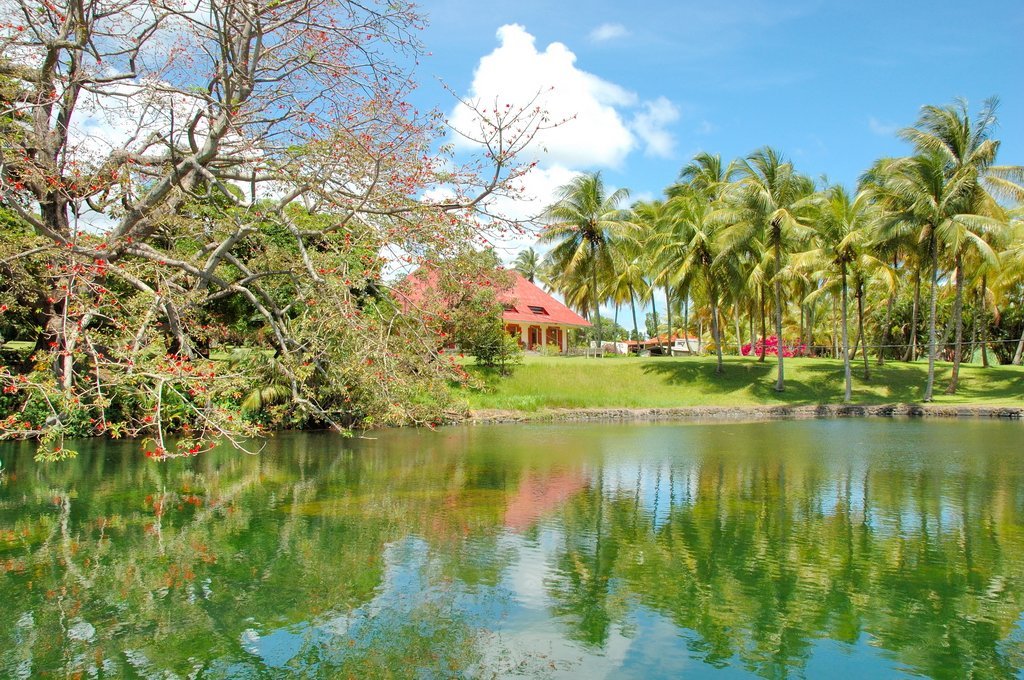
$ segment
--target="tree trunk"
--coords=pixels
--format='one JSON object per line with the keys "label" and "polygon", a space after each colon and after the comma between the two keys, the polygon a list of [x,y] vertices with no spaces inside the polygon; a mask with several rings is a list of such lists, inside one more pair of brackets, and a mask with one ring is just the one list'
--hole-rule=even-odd
{"label": "tree trunk", "polygon": [[861,344],[864,368],[864,381],[870,380],[869,362],[868,357],[867,343],[864,328],[864,316],[863,303],[864,293],[863,284],[859,284],[857,291],[858,313],[858,324],[859,328],[858,333]]}
{"label": "tree trunk", "polygon": [[672,320],[671,299],[670,290],[667,282],[664,287],[665,291],[667,324],[667,338],[669,355],[671,355],[672,333]]}
{"label": "tree trunk", "polygon": [[913,300],[909,343],[903,361],[913,361],[916,359],[917,327],[917,320],[920,301],[921,278],[920,273],[920,267],[915,269],[915,291]]}
{"label": "tree trunk", "polygon": [[891,292],[887,302],[886,313],[881,345],[878,349],[878,357],[877,362],[880,367],[885,364],[885,352],[891,341],[891,318],[895,300],[895,292]]}
{"label": "tree trunk", "polygon": [[1012,361],[1012,365],[1019,366],[1022,362],[1022,358],[1024,358],[1024,333],[1023,331]]}
{"label": "tree trunk", "polygon": [[722,345],[719,328],[718,309],[718,303],[717,296],[712,290],[712,332],[716,348],[717,362],[716,373],[720,375],[723,371],[723,364]]}
{"label": "tree trunk", "polygon": [[935,371],[935,364],[937,351],[936,320],[938,273],[938,246],[933,232],[929,240],[932,260],[929,325],[929,353],[926,385],[923,402],[931,402],[933,398]]}
{"label": "tree trunk", "polygon": [[955,334],[953,366],[951,380],[945,392],[951,395],[956,393],[958,387],[960,366],[962,359],[963,324],[962,319],[963,277],[962,255],[958,253],[955,258],[955,274],[956,278],[954,308],[954,316]]}
{"label": "tree trunk", "polygon": [[781,267],[781,244],[777,240],[774,247],[775,264],[774,273],[775,320],[775,327],[777,339],[777,379],[775,387],[775,391],[780,392],[784,391],[785,387],[784,382],[784,364],[782,347],[783,343],[782,324],[782,297],[780,273]]}
{"label": "tree trunk", "polygon": [[845,392],[844,403],[850,403],[852,399],[852,384],[851,365],[849,349],[848,328],[848,289],[846,267],[845,261],[841,266],[842,295],[841,308],[842,320],[841,325],[843,358],[844,366]]}
{"label": "tree trunk", "polygon": [[968,362],[973,363],[975,354],[977,353],[978,341],[978,329],[980,314],[980,288],[976,295],[972,310],[971,331],[971,338],[969,343]]}
{"label": "tree trunk", "polygon": [[760,310],[761,314],[761,347],[759,353],[759,362],[765,362],[766,350],[766,342],[765,344],[767,329],[765,294],[764,286],[762,284],[761,289],[761,306]]}
{"label": "tree trunk", "polygon": [[592,246],[591,276],[593,304],[594,308],[595,322],[597,343],[596,348],[600,352],[603,347],[603,341],[600,312],[599,307],[599,300],[597,284],[597,265],[596,248]]}
{"label": "tree trunk", "polygon": [[741,323],[739,305],[734,305],[733,309],[734,313],[734,320],[736,337],[737,351],[737,356],[742,355]]}
{"label": "tree trunk", "polygon": [[752,298],[748,303],[748,314],[749,336],[751,345],[753,346],[755,342],[755,302]]}
{"label": "tree trunk", "polygon": [[640,338],[637,321],[636,310],[635,295],[631,283],[628,287],[630,295],[630,299],[635,339],[639,344]]}
{"label": "tree trunk", "polygon": [[988,332],[989,325],[987,311],[987,275],[984,275],[982,280],[981,303],[981,317],[982,321],[981,332],[981,341],[982,363],[984,368],[989,368],[989,362],[987,350]]}
{"label": "tree trunk", "polygon": [[837,301],[834,295],[832,297],[832,332],[831,337],[832,343],[832,358],[835,359],[839,358],[840,354],[840,345],[838,324],[837,317]]}
{"label": "tree trunk", "polygon": [[687,291],[686,295],[683,301],[683,313],[684,317],[683,322],[683,334],[686,339],[688,347],[688,326],[689,296]]}

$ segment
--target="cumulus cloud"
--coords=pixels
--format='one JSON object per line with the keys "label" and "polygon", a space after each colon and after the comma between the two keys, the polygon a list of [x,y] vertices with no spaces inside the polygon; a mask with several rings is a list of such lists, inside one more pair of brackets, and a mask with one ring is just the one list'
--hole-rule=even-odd
{"label": "cumulus cloud", "polygon": [[590,32],[589,37],[592,42],[604,42],[628,36],[629,32],[627,28],[621,24],[617,23],[603,23],[595,28]]}
{"label": "cumulus cloud", "polygon": [[674,154],[675,138],[666,127],[680,118],[680,112],[678,107],[665,97],[660,97],[656,100],[644,102],[642,110],[635,114],[632,122],[632,126],[637,135],[645,143],[645,151],[647,155],[669,158]]}
{"label": "cumulus cloud", "polygon": [[[534,158],[547,167],[558,165],[568,168],[619,167],[627,156],[642,143],[651,153],[662,153],[671,148],[673,139],[666,126],[676,119],[670,114],[674,106],[663,97],[653,102],[641,102],[636,93],[578,67],[576,55],[564,44],[555,41],[539,51],[532,35],[521,25],[511,24],[497,29],[498,47],[479,61],[467,99],[485,107],[510,105],[523,106],[537,98],[537,105],[546,110],[552,121],[566,121],[553,129],[541,132],[535,141]],[[458,129],[474,129],[475,114],[470,107],[460,104],[453,113],[450,121]]]}

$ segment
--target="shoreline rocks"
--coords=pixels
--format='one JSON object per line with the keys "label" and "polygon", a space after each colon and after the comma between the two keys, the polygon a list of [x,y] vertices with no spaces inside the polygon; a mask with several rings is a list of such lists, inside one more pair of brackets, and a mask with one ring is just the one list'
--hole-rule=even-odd
{"label": "shoreline rocks", "polygon": [[556,408],[532,412],[508,410],[485,410],[471,411],[465,423],[480,424],[526,422],[550,422],[629,421],[700,420],[717,421],[867,417],[964,418],[1024,419],[1024,407],[917,404],[881,404],[873,405],[839,404],[756,406],[704,406],[657,408]]}

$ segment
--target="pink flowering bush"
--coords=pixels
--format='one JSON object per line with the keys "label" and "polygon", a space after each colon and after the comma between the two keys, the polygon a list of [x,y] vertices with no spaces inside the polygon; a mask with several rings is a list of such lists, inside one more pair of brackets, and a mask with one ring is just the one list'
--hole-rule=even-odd
{"label": "pink flowering bush", "polygon": [[763,340],[759,340],[753,344],[748,343],[741,346],[741,351],[744,356],[760,356],[763,344],[765,355],[777,356],[781,349],[782,357],[801,357],[809,355],[807,345],[802,343],[800,344],[788,345],[784,343],[780,344],[778,337],[773,335]]}

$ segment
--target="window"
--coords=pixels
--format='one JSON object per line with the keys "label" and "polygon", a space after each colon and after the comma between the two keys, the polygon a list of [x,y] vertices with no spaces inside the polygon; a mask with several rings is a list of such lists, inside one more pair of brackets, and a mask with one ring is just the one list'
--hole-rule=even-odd
{"label": "window", "polygon": [[537,315],[548,315],[548,313],[544,307],[538,306],[529,306],[530,311]]}
{"label": "window", "polygon": [[505,312],[509,312],[516,313],[517,311],[516,307],[514,305],[505,303],[503,307]]}

